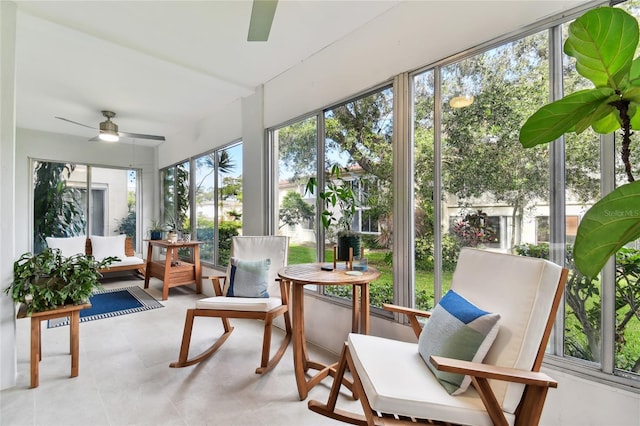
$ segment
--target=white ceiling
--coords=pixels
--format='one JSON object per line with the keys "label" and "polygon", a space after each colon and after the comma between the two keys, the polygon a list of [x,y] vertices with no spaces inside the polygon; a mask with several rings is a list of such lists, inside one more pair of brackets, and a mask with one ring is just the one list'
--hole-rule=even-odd
{"label": "white ceiling", "polygon": [[[16,1],[18,12],[16,43],[16,118],[18,127],[90,137],[96,136],[97,131],[55,119],[55,115],[96,127],[103,118],[100,111],[105,109],[118,113],[114,120],[124,132],[163,135],[167,138],[237,99],[252,94],[255,88],[267,82],[398,7],[400,0],[309,1],[301,0],[279,0],[268,42],[246,42],[252,4],[250,0],[222,1]],[[540,16],[545,16],[577,1],[541,1]],[[485,2],[488,13],[524,0]],[[464,11],[465,2],[448,1],[451,7]],[[453,28],[454,22],[438,22],[438,28]],[[402,22],[395,22],[393,28],[402,29]],[[152,146],[158,142],[139,140]],[[432,2],[441,8],[445,2]],[[425,26],[432,19],[425,16]]]}

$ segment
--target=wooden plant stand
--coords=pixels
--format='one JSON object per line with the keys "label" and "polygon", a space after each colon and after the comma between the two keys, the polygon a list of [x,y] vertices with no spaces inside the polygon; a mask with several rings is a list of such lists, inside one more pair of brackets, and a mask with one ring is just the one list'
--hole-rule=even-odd
{"label": "wooden plant stand", "polygon": [[91,302],[77,305],[66,305],[62,307],[45,311],[28,314],[26,305],[21,304],[17,315],[17,319],[31,317],[31,339],[30,362],[30,387],[35,388],[39,386],[39,363],[42,357],[41,344],[41,321],[64,317],[70,317],[70,342],[71,364],[71,373],[70,377],[76,377],[79,373],[79,311],[91,307]]}

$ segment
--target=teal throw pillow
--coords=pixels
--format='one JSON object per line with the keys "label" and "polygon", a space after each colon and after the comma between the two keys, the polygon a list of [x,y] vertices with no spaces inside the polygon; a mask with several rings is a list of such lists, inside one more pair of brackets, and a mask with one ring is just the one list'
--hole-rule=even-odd
{"label": "teal throw pillow", "polygon": [[268,287],[268,274],[271,261],[268,259],[252,261],[241,260],[233,257],[230,260],[230,268],[229,287],[227,293],[227,297],[269,298]]}
{"label": "teal throw pillow", "polygon": [[419,337],[418,352],[436,377],[449,394],[457,395],[466,391],[471,382],[470,377],[465,375],[440,371],[429,361],[432,355],[476,362],[482,362],[498,333],[500,315],[482,310],[451,289],[433,310]]}

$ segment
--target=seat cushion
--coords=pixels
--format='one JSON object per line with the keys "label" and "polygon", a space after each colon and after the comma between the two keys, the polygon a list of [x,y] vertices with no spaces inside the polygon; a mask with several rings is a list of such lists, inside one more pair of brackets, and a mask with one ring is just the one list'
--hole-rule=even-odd
{"label": "seat cushion", "polygon": [[232,310],[237,311],[245,311],[268,312],[282,305],[281,299],[276,297],[261,298],[229,297],[210,297],[208,298],[201,299],[196,302],[196,309]]}
{"label": "seat cushion", "polygon": [[[416,343],[410,343],[373,336],[352,333],[348,337],[349,349],[371,407],[375,410],[386,413],[393,413],[411,417],[424,418],[459,424],[490,426],[492,423],[477,392],[472,386],[463,394],[456,396],[450,395],[431,372],[419,354]],[[508,423],[514,425],[515,415],[505,413]]]}
{"label": "seat cushion", "polygon": [[85,254],[86,236],[82,236],[70,237],[46,237],[46,242],[48,247],[52,249],[59,249],[61,256],[67,258],[73,256],[77,254]]}
{"label": "seat cushion", "polygon": [[229,285],[226,295],[229,297],[269,298],[268,288],[269,270],[271,263],[271,259],[251,260],[243,260],[232,256],[230,260]]}
{"label": "seat cushion", "polygon": [[448,392],[453,395],[457,395],[466,391],[471,381],[470,377],[465,375],[440,371],[429,361],[432,355],[476,362],[482,362],[498,333],[500,314],[485,312],[452,290],[449,290],[434,309],[419,338],[418,349],[420,354],[431,370]]}
{"label": "seat cushion", "polygon": [[142,265],[145,263],[144,260],[138,257],[132,256],[126,256],[123,258],[121,258],[121,260],[110,264],[109,267],[131,266],[136,265]]}

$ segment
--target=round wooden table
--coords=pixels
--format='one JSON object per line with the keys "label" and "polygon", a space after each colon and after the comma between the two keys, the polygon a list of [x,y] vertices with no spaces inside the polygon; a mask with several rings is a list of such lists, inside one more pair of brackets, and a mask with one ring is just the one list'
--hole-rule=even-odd
{"label": "round wooden table", "polygon": [[[329,375],[334,375],[336,364],[328,366],[318,362],[310,361],[307,352],[304,328],[304,286],[309,284],[318,285],[345,285],[352,286],[352,332],[369,334],[369,316],[370,312],[369,283],[380,276],[380,272],[376,269],[369,266],[367,271],[362,271],[360,275],[353,275],[342,265],[337,265],[335,270],[327,271],[320,268],[324,266],[334,267],[329,263],[311,263],[286,266],[278,272],[278,276],[291,286],[293,310],[292,318],[293,338],[294,366],[296,381],[300,399],[305,400],[310,389]],[[316,375],[307,380],[305,373],[310,368],[319,371]]]}

